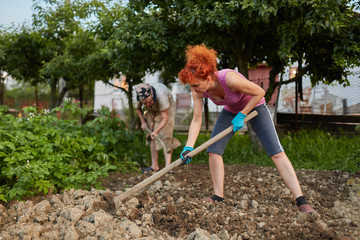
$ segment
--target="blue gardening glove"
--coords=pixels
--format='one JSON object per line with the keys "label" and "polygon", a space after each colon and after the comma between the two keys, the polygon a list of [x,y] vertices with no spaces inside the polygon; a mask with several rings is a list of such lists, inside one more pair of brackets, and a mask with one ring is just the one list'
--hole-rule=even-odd
{"label": "blue gardening glove", "polygon": [[182,154],[181,152],[180,156],[183,161],[183,164],[181,165],[185,165],[191,162],[192,158],[193,157],[188,156],[184,156],[195,149],[194,148],[187,146],[186,145],[183,149]]}
{"label": "blue gardening glove", "polygon": [[231,123],[233,124],[233,132],[235,132],[241,129],[244,125],[244,120],[247,115],[243,114],[244,113],[239,112],[234,118]]}

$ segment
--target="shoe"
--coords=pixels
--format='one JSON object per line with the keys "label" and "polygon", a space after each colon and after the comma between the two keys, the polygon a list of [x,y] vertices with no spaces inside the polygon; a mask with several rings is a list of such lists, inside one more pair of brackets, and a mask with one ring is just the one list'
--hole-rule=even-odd
{"label": "shoe", "polygon": [[212,202],[213,204],[214,200],[210,197],[209,197],[202,199],[202,201],[207,202]]}
{"label": "shoe", "polygon": [[152,172],[156,172],[158,170],[154,170],[150,165],[149,167],[142,169],[142,173],[144,174]]}
{"label": "shoe", "polygon": [[214,196],[202,199],[202,201],[206,202],[210,202],[214,203],[216,200],[216,202],[220,202],[224,200],[225,199],[216,195],[212,195]]}
{"label": "shoe", "polygon": [[306,213],[311,214],[316,211],[312,208],[312,206],[308,204],[303,204],[299,206],[298,207],[299,211],[302,212]]}

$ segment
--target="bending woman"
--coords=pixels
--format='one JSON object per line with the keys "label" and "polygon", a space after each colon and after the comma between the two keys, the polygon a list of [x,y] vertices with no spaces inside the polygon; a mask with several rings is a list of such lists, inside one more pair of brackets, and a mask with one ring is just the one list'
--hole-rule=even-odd
{"label": "bending woman", "polygon": [[184,156],[194,149],[194,145],[199,134],[202,122],[202,118],[203,98],[209,98],[217,105],[223,105],[223,109],[217,120],[212,132],[211,138],[227,128],[232,124],[235,130],[208,147],[207,151],[209,155],[209,165],[214,191],[214,195],[203,200],[211,202],[224,200],[224,167],[222,155],[228,142],[235,132],[241,129],[244,125],[244,119],[251,111],[256,110],[259,114],[249,121],[267,154],[273,161],[286,185],[290,190],[296,200],[296,204],[300,211],[308,213],[314,212],[314,210],[304,197],[294,169],[283,148],[280,142],[269,111],[266,105],[264,97],[265,93],[261,87],[248,80],[238,72],[230,69],[217,70],[216,51],[208,48],[204,44],[187,47],[186,53],[186,64],[184,68],[179,74],[180,81],[184,84],[188,84],[191,88],[194,105],[193,117],[190,125],[187,142],[181,154],[184,163],[188,164],[192,158]]}

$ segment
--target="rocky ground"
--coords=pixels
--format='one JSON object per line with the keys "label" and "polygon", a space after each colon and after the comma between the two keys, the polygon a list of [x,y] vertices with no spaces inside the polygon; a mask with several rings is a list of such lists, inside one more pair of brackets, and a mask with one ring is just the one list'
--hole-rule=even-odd
{"label": "rocky ground", "polygon": [[120,203],[118,196],[124,191],[142,181],[150,175],[124,175],[114,173],[102,181],[106,190],[70,190],[63,193],[35,197],[22,202],[14,201],[0,205],[0,240],[35,239],[169,239],[292,239],[360,239],[360,173],[352,174],[336,171],[297,170],[298,177],[306,196],[318,213],[311,215],[299,212],[294,205],[294,200],[275,168],[248,165],[236,166],[226,166],[225,201],[220,203],[212,203],[202,202],[201,199],[212,195],[212,186],[208,166],[192,164],[178,167],[173,174],[167,174],[142,192]]}

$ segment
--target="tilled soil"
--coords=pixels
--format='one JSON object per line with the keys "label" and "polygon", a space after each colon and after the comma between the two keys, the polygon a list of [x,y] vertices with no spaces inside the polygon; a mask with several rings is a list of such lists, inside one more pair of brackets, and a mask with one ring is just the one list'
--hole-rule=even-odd
{"label": "tilled soil", "polygon": [[336,171],[296,170],[305,196],[317,212],[311,215],[299,212],[294,204],[294,199],[275,168],[249,165],[225,165],[225,201],[218,203],[202,202],[203,198],[212,196],[212,186],[208,165],[191,165],[177,167],[174,173],[166,175],[143,191],[121,202],[117,198],[124,191],[142,181],[152,174],[125,175],[113,173],[103,181],[104,190],[72,190],[62,193],[33,198],[23,202],[14,201],[0,206],[1,233],[0,239],[124,239],[321,239],[360,239],[360,173],[354,174]]}

